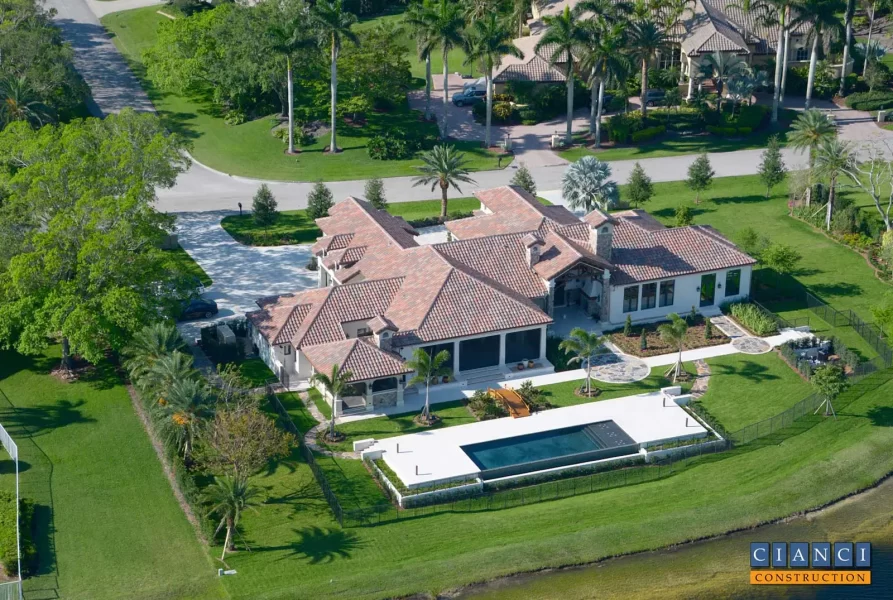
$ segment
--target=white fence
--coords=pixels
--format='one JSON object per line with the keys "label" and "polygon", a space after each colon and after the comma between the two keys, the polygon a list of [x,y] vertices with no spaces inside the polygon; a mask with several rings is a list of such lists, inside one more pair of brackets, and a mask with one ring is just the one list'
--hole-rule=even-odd
{"label": "white fence", "polygon": [[21,561],[21,547],[19,526],[21,517],[19,513],[20,509],[19,480],[18,448],[16,444],[4,427],[0,423],[0,442],[15,464],[16,511],[16,536],[18,571],[18,580],[0,584],[0,600],[22,600]]}

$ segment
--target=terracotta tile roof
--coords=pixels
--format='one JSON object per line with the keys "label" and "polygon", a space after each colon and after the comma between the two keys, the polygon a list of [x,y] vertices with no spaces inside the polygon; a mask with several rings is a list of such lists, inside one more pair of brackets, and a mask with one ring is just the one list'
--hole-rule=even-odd
{"label": "terracotta tile roof", "polygon": [[632,209],[614,213],[613,214],[614,219],[622,218],[629,223],[635,224],[639,227],[648,231],[654,231],[666,229],[666,226],[661,223],[645,210],[639,209]]}
{"label": "terracotta tile roof", "polygon": [[[493,83],[502,83],[510,81],[558,82],[566,82],[566,71],[561,67],[550,64],[550,60],[554,46],[547,46],[538,53],[534,49],[541,36],[534,35],[515,39],[513,43],[524,55],[520,58],[509,55],[502,57],[502,62],[494,71]],[[558,62],[566,62],[566,59]]]}
{"label": "terracotta tile roof", "polygon": [[382,315],[378,315],[369,322],[369,326],[374,333],[377,334],[387,330],[391,330],[396,331],[396,326],[387,318]]}
{"label": "terracotta tile roof", "polygon": [[474,194],[487,210],[475,217],[446,222],[446,226],[455,238],[462,240],[500,234],[540,231],[560,225],[576,223],[580,220],[563,206],[544,206],[533,196],[524,190],[514,186],[503,186],[496,188],[479,191]]}
{"label": "terracotta tile roof", "polygon": [[302,347],[301,350],[316,371],[327,374],[331,373],[333,366],[337,364],[339,368],[350,372],[351,376],[348,381],[352,382],[401,375],[412,371],[405,367],[402,359],[396,354],[382,350],[374,345],[370,338],[354,338],[320,345]]}
{"label": "terracotta tile roof", "polygon": [[315,220],[324,235],[312,247],[312,252],[316,255],[326,252],[357,247],[372,247],[376,248],[392,246],[398,248],[405,248],[417,246],[415,239],[417,232],[401,218],[375,208],[365,200],[349,197],[337,203],[330,209],[329,216]]}

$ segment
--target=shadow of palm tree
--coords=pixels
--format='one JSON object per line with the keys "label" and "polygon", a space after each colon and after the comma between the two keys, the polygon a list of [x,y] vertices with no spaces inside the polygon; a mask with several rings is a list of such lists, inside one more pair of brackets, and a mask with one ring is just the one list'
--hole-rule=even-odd
{"label": "shadow of palm tree", "polygon": [[285,546],[263,548],[259,551],[273,551],[286,549],[291,550],[291,555],[306,559],[311,565],[323,563],[330,563],[338,559],[349,559],[352,551],[363,546],[356,534],[350,531],[339,529],[322,528],[315,526],[293,531],[299,538],[295,543]]}
{"label": "shadow of palm tree", "polygon": [[95,422],[95,419],[83,415],[80,409],[87,402],[83,400],[72,401],[66,400],[61,400],[54,404],[31,407],[20,407],[13,409],[0,408],[0,420],[9,431],[25,430],[33,437],[69,425]]}
{"label": "shadow of palm tree", "polygon": [[868,418],[869,418],[874,426],[893,427],[893,407],[872,407],[867,413]]}

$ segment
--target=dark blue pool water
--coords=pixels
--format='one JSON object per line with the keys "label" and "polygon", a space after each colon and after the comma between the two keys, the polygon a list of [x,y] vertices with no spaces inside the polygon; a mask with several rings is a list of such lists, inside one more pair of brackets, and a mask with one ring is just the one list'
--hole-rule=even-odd
{"label": "dark blue pool water", "polygon": [[636,443],[615,423],[609,420],[601,422],[518,436],[463,446],[463,450],[481,470],[481,477],[485,480],[619,456],[633,453],[638,450]]}

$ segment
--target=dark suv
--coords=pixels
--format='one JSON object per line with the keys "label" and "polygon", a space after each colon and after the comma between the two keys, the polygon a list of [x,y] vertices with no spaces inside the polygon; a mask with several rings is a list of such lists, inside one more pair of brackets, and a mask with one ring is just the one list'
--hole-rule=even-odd
{"label": "dark suv", "polygon": [[659,89],[651,89],[646,91],[645,98],[642,98],[642,102],[647,106],[653,106],[663,104],[666,94],[665,90]]}

